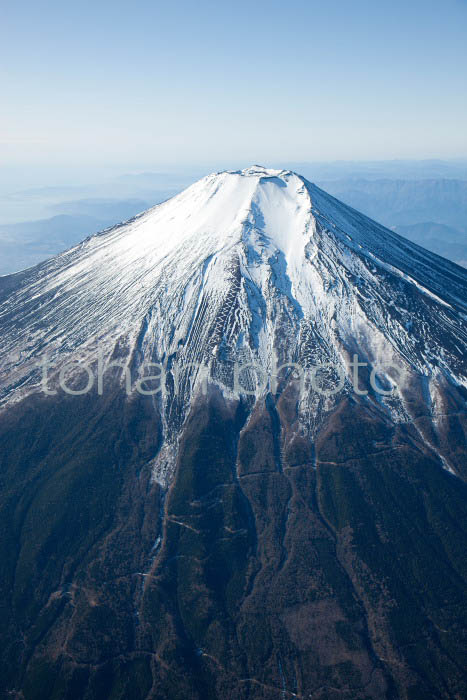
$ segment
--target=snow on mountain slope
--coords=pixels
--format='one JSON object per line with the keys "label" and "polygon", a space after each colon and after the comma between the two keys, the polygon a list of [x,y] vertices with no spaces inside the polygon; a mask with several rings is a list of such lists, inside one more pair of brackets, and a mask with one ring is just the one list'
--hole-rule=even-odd
{"label": "snow on mountain slope", "polygon": [[[201,363],[207,367],[212,381],[232,395],[234,362],[255,362],[272,375],[275,363],[295,362],[307,369],[325,361],[342,369],[347,378],[343,391],[350,391],[349,361],[354,353],[374,367],[379,364],[378,377],[384,387],[398,383],[400,392],[391,396],[373,395],[368,398],[398,420],[408,420],[407,393],[416,375],[423,388],[428,411],[434,411],[441,387],[446,382],[456,388],[467,386],[465,355],[467,344],[467,271],[407,241],[336,200],[295,173],[254,166],[243,171],[215,173],[204,178],[180,194],[132,220],[91,237],[78,246],[30,270],[0,280],[0,327],[2,335],[0,379],[0,400],[6,405],[37,388],[41,373],[38,364],[45,354],[57,369],[70,359],[94,362],[99,349],[105,358],[122,356],[135,373],[147,362],[161,362],[169,370],[175,366],[180,370],[178,396],[162,393],[163,414],[175,415],[179,426],[204,374],[192,364]],[[331,399],[307,390],[300,403],[303,423],[310,431],[321,410],[329,407]],[[242,383],[253,389],[253,376],[247,372]],[[258,387],[258,395],[267,391],[267,387]]]}

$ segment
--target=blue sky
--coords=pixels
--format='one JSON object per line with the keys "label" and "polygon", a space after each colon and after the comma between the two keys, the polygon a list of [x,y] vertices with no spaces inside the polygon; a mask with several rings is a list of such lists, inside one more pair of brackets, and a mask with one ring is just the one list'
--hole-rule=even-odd
{"label": "blue sky", "polygon": [[443,158],[467,156],[467,0],[319,1],[288,3],[284,0],[223,2],[179,0],[175,2],[103,0],[99,3],[82,0],[78,3],[8,0],[3,4],[0,34],[2,107],[0,111],[0,158],[6,168],[84,167],[149,168],[187,164],[217,164],[340,159]]}

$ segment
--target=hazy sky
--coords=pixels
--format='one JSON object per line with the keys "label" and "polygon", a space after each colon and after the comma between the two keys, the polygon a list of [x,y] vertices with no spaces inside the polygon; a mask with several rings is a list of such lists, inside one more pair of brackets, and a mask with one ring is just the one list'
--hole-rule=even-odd
{"label": "hazy sky", "polygon": [[52,0],[4,0],[0,25],[1,79],[0,154],[3,165],[10,168],[80,166],[156,167],[165,164],[239,163],[341,159],[416,158],[467,156],[467,0],[371,0],[302,0],[168,1],[81,0],[75,3]]}

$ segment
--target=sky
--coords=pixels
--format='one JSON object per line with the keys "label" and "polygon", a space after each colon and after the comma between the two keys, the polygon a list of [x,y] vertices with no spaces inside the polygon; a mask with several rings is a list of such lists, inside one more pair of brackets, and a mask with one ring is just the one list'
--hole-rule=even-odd
{"label": "sky", "polygon": [[0,28],[0,166],[5,172],[70,169],[149,169],[207,164],[228,165],[316,160],[467,157],[467,0],[314,1],[257,0],[213,1],[106,0],[71,3],[54,0],[4,0]]}

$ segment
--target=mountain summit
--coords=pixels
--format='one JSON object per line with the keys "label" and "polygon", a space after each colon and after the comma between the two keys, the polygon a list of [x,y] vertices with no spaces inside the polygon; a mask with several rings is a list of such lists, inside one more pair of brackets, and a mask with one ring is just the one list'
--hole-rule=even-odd
{"label": "mountain summit", "polygon": [[0,597],[3,602],[0,667],[8,695],[29,700],[87,698],[261,700],[277,698],[453,698],[467,694],[463,655],[467,627],[465,545],[466,503],[467,271],[421,248],[348,207],[294,172],[254,167],[209,175],[174,197],[127,222],[92,236],[76,247],[36,267],[0,279],[0,404],[2,561]]}
{"label": "mountain summit", "polygon": [[[5,301],[0,307],[2,336],[0,390],[3,404],[18,400],[39,385],[44,354],[56,375],[64,363],[95,362],[99,351],[104,358],[119,356],[131,370],[133,386],[143,365],[150,363],[175,366],[180,376],[176,398],[160,390],[161,413],[178,415],[175,432],[182,426],[191,402],[206,374],[226,395],[239,397],[240,391],[234,387],[234,363],[254,363],[270,378],[275,368],[291,362],[305,369],[329,363],[340,376],[352,374],[349,364],[354,355],[374,370],[381,387],[399,387],[388,399],[384,393],[370,397],[394,419],[404,421],[411,417],[407,392],[413,393],[415,383],[429,413],[439,408],[445,383],[461,389],[467,386],[465,362],[467,298],[467,273],[461,268],[422,249],[349,208],[293,172],[253,166],[241,171],[227,171],[207,176],[177,196],[125,223],[88,238],[82,244],[32,269],[0,280]],[[308,391],[300,403],[300,421],[305,432],[318,423],[326,400]],[[248,373],[242,374],[244,388],[250,391],[261,384],[258,395],[267,393],[271,385]]]}

